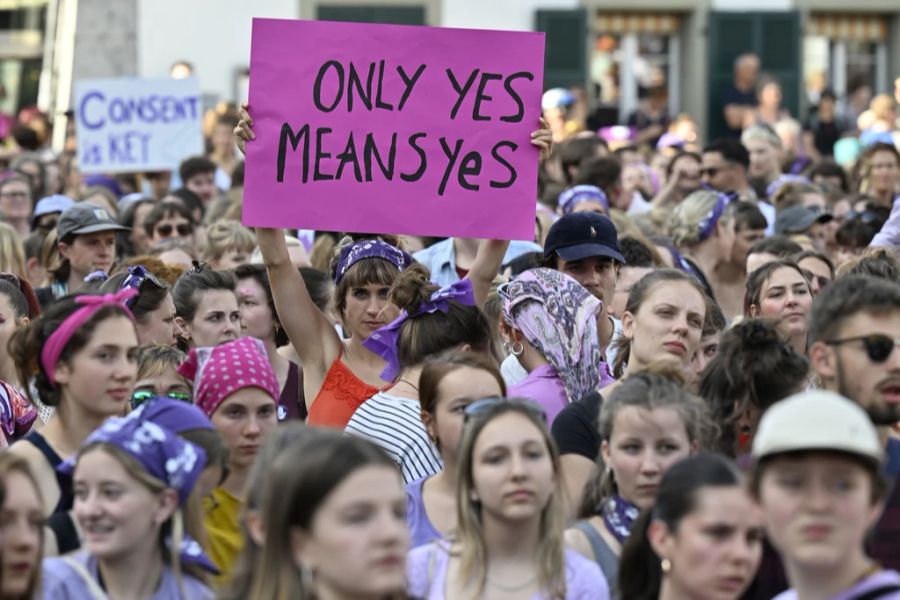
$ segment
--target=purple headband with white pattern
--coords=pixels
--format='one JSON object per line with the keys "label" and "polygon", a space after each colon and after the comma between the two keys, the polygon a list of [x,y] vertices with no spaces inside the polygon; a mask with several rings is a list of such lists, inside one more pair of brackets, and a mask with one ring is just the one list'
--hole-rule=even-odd
{"label": "purple headband with white pattern", "polygon": [[335,272],[334,280],[337,285],[350,268],[361,260],[371,258],[378,258],[388,261],[397,267],[398,271],[402,271],[412,264],[413,260],[411,256],[398,248],[379,239],[366,239],[350,244],[342,250]]}

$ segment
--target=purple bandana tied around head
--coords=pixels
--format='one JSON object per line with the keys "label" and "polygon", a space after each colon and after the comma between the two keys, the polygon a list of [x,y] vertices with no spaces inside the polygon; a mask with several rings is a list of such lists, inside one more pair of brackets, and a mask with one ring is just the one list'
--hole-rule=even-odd
{"label": "purple bandana tied around head", "polygon": [[[143,265],[136,265],[128,267],[128,274],[121,284],[120,289],[132,289],[139,293],[141,285],[145,280],[149,279],[155,283],[158,287],[162,287],[152,274],[151,275]],[[136,300],[136,296],[126,301],[126,306],[132,307]]]}
{"label": "purple bandana tied around head", "polygon": [[405,270],[413,261],[411,256],[398,248],[379,239],[367,239],[350,244],[342,250],[334,275],[335,284],[339,283],[349,269],[355,264],[361,260],[369,258],[379,258],[387,261],[395,265],[399,271]]}
{"label": "purple bandana tied around head", "polygon": [[[147,404],[143,404],[124,418],[110,418],[88,436],[82,447],[95,443],[106,443],[116,447],[133,457],[147,473],[178,493],[180,508],[186,502],[206,464],[206,455],[203,449],[187,441],[147,418],[146,410]],[[181,562],[200,566],[215,573],[216,569],[196,541],[185,535],[179,550]],[[75,470],[80,453],[57,466],[57,471],[71,476]]]}
{"label": "purple bandana tied around head", "polygon": [[588,201],[594,201],[602,204],[607,212],[609,212],[609,201],[604,191],[598,187],[590,185],[578,185],[564,191],[559,195],[558,202],[558,206],[563,214],[571,214],[578,204]]}
{"label": "purple bandana tied around head", "polygon": [[422,302],[416,311],[411,314],[403,311],[399,317],[389,324],[375,331],[363,342],[363,346],[387,361],[387,364],[380,377],[386,381],[393,381],[399,373],[400,369],[397,345],[401,327],[408,319],[427,314],[432,314],[438,311],[445,313],[449,312],[450,300],[468,306],[476,305],[472,283],[469,279],[463,279],[438,290],[433,293],[428,300]]}
{"label": "purple bandana tied around head", "polygon": [[602,303],[574,279],[554,269],[538,268],[524,272],[505,286],[503,314],[505,321],[522,332],[528,342],[538,350],[552,366],[563,383],[570,402],[575,402],[597,388],[600,380],[601,356],[597,331],[597,316],[602,309]]}
{"label": "purple bandana tied around head", "polygon": [[703,241],[710,237],[727,206],[729,202],[729,197],[724,194],[718,194],[718,199],[716,204],[703,220],[699,223],[700,229],[698,241]]}

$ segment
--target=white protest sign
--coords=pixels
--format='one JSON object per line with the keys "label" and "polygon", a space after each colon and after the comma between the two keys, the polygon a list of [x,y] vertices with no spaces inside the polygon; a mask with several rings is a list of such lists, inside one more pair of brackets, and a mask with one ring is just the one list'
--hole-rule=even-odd
{"label": "white protest sign", "polygon": [[202,110],[198,85],[196,79],[159,79],[122,78],[116,79],[81,80],[75,82],[75,112],[80,171],[87,174],[98,173],[159,171],[176,169],[181,161],[190,156],[202,154],[204,149],[201,130]]}

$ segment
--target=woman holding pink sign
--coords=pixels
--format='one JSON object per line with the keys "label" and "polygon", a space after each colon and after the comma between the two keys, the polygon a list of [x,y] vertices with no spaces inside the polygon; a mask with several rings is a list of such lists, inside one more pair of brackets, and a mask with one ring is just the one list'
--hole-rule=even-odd
{"label": "woman holding pink sign", "polygon": [[[290,261],[283,236],[278,230],[258,228],[257,241],[267,268],[274,298],[282,323],[302,362],[304,386],[310,424],[344,428],[355,411],[363,402],[389,383],[379,377],[386,365],[385,360],[363,346],[363,342],[376,330],[386,325],[399,315],[399,311],[389,300],[390,287],[399,274],[412,263],[412,257],[394,244],[391,236],[356,239],[347,237],[339,245],[330,270],[335,283],[335,309],[349,335],[349,339],[341,339],[328,319],[314,304],[301,277]],[[468,278],[472,281],[477,304],[484,302],[509,242],[489,241],[483,243]],[[237,145],[243,153],[247,142],[255,138],[247,103],[241,108],[241,119],[234,132]],[[540,148],[542,158],[550,154],[550,132],[545,127],[532,135],[532,143]]]}

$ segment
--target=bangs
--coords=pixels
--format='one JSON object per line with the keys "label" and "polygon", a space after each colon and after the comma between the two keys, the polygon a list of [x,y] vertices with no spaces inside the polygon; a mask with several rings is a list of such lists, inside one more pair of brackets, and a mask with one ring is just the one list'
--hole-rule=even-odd
{"label": "bangs", "polygon": [[361,260],[349,268],[340,282],[340,286],[345,289],[362,287],[373,284],[391,286],[401,273],[393,263],[381,258],[367,258]]}

